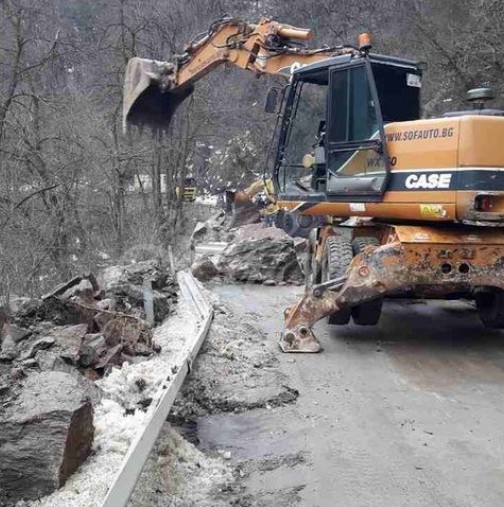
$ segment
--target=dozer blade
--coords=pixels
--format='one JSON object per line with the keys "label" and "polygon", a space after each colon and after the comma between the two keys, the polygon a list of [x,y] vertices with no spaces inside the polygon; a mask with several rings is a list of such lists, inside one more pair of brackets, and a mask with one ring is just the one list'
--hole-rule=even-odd
{"label": "dozer blade", "polygon": [[226,193],[226,198],[232,202],[232,218],[229,226],[232,228],[260,222],[260,209],[250,198],[244,191],[228,191]]}
{"label": "dozer blade", "polygon": [[123,96],[123,130],[126,131],[128,125],[135,125],[140,127],[147,126],[156,131],[162,131],[167,129],[177,108],[193,91],[193,86],[189,85],[181,89],[174,89],[173,79],[175,66],[171,63],[145,59],[136,57],[129,60],[126,69]]}

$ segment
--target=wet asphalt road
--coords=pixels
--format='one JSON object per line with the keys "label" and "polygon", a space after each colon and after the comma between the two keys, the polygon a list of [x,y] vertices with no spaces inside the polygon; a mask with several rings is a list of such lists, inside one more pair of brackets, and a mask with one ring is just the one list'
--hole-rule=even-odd
{"label": "wet asphalt road", "polygon": [[[258,505],[327,507],[380,506],[504,506],[504,333],[483,329],[472,306],[463,302],[416,302],[396,300],[386,302],[379,327],[329,327],[323,321],[314,328],[325,349],[321,354],[289,355],[279,353],[280,367],[290,385],[301,392],[296,404],[270,409],[258,409],[240,414],[218,414],[201,421],[198,430],[202,448],[228,448],[235,462],[251,461],[261,464],[245,478],[247,489]],[[248,314],[262,315],[255,323],[275,341],[281,326],[282,310],[296,299],[300,288],[235,285],[214,288],[224,302],[246,319]]]}

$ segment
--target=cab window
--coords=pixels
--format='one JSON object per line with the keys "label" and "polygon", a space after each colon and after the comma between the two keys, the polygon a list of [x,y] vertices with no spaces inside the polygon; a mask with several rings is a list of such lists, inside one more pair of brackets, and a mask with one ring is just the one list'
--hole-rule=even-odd
{"label": "cab window", "polygon": [[[376,149],[380,137],[377,112],[377,108],[371,90],[367,70],[364,64],[344,69],[336,69],[332,71],[330,84],[331,94],[329,117],[329,135],[327,175],[327,191],[335,193],[351,191],[355,185],[348,180],[342,182],[341,177],[359,177],[384,174],[386,170],[385,160]],[[365,190],[367,181],[359,181],[357,186],[360,191]],[[374,191],[382,182],[373,181],[369,191]]]}
{"label": "cab window", "polygon": [[297,193],[301,191],[309,192],[314,191],[312,169],[303,167],[303,157],[307,154],[312,154],[316,146],[323,146],[324,142],[326,126],[328,78],[328,72],[326,68],[323,72],[314,72],[295,84],[295,92],[292,104],[292,115],[286,132],[283,150],[281,154],[279,169],[279,183],[282,191]]}
{"label": "cab window", "polygon": [[370,139],[377,132],[378,128],[375,105],[372,99],[364,65],[356,68],[352,68],[333,72],[331,79],[331,92],[332,96],[330,118],[331,143],[345,143],[351,141],[361,141]]}

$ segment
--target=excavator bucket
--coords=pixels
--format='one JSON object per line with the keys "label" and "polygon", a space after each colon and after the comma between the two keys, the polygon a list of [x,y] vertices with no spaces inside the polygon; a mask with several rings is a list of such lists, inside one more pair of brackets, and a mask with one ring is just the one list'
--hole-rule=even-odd
{"label": "excavator bucket", "polygon": [[249,197],[246,192],[240,190],[236,191],[227,190],[226,193],[226,200],[232,203],[232,218],[230,223],[230,227],[238,227],[249,224],[260,222],[260,208]]}
{"label": "excavator bucket", "polygon": [[123,98],[123,130],[126,131],[129,125],[135,125],[140,127],[147,126],[156,131],[162,131],[167,129],[177,108],[193,91],[192,84],[173,92],[175,67],[173,63],[144,59],[136,57],[129,60],[126,68]]}

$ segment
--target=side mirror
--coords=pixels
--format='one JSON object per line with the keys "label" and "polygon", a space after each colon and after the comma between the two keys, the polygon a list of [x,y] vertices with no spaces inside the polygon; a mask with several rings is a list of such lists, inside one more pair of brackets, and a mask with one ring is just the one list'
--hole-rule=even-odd
{"label": "side mirror", "polygon": [[278,99],[279,92],[278,88],[274,87],[273,87],[268,90],[268,92],[266,98],[265,107],[264,109],[266,113],[276,113],[277,111]]}

